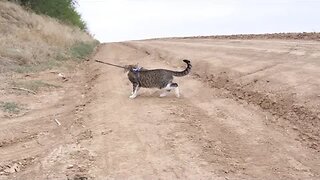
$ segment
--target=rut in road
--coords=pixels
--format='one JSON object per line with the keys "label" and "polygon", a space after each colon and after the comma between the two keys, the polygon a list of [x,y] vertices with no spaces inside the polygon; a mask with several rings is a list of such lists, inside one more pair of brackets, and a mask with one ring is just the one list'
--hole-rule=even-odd
{"label": "rut in road", "polygon": [[[192,76],[176,79],[180,85],[182,98],[178,99],[172,95],[165,98],[159,98],[159,91],[142,89],[139,96],[133,100],[129,100],[131,85],[121,70],[95,64],[91,65],[92,72],[98,74],[97,78],[92,82],[93,86],[91,92],[96,98],[85,107],[89,118],[83,125],[92,132],[92,138],[80,142],[81,146],[90,151],[95,157],[95,161],[87,173],[98,179],[110,178],[119,179],[154,179],[158,178],[163,179],[264,179],[268,178],[283,179],[298,179],[303,178],[316,179],[319,175],[319,154],[307,148],[293,138],[297,136],[294,131],[286,131],[272,123],[265,117],[274,118],[269,113],[254,105],[236,101],[223,96],[225,90],[212,88],[196,78]],[[177,69],[164,63],[166,58],[160,58],[157,53],[152,53],[120,43],[109,43],[100,47],[98,52],[94,58],[100,60],[107,59],[118,64],[138,63],[147,68],[160,68]],[[170,60],[176,58],[178,63],[180,56],[171,55]]]}

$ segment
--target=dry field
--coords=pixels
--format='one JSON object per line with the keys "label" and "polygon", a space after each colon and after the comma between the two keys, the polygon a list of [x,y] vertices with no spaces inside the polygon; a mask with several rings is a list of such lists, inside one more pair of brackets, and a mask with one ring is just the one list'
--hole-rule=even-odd
{"label": "dry field", "polygon": [[[74,110],[74,106],[78,101],[65,99],[66,95],[74,96],[78,93],[81,93],[82,83],[79,89],[74,89],[78,84],[76,83],[84,81],[82,73],[85,71],[81,67],[82,58],[86,56],[94,47],[98,43],[88,34],[83,32],[76,28],[64,25],[51,18],[37,15],[26,11],[20,7],[12,3],[5,1],[0,1],[0,116],[0,179],[32,179],[34,178],[22,176],[16,177],[16,174],[28,169],[28,167],[36,161],[38,156],[47,152],[48,145],[42,148],[41,137],[45,137],[50,133],[50,140],[46,141],[52,148],[57,143],[61,143],[65,142],[60,133],[51,123],[55,119],[63,112],[70,114],[70,109]],[[53,133],[57,133],[59,139],[53,144]],[[45,120],[50,118],[50,122]]]}
{"label": "dry field", "polygon": [[[18,97],[30,106],[14,116],[2,116],[0,129],[1,153],[0,179],[162,179],[320,179],[320,151],[319,120],[320,96],[319,92],[320,80],[319,41],[268,39],[270,40],[198,39],[194,38],[138,41],[102,44],[91,60],[80,64],[76,71],[68,73],[65,80],[53,73],[45,74],[47,81],[59,87],[46,85],[35,95],[25,92]],[[194,68],[190,75],[175,80],[180,84],[182,97],[178,99],[172,95],[159,99],[159,91],[143,89],[135,100],[129,99],[131,86],[122,70],[94,63],[94,59],[121,64],[138,63],[147,68],[184,69],[183,58],[191,59]],[[33,81],[44,76],[40,75],[21,77]]]}
{"label": "dry field", "polygon": [[[12,4],[0,2],[0,166],[0,180],[17,180],[69,179],[75,180],[96,179],[100,180],[111,179],[216,179],[302,179],[315,180],[320,179],[320,43],[318,33],[264,35],[174,38],[102,44],[87,62],[80,59],[88,49],[87,43],[94,43],[89,35],[61,24],[48,18],[31,14]],[[123,70],[95,63],[94,59],[125,65],[138,63],[148,69],[157,68],[166,68],[174,70],[182,70],[185,66],[181,59],[190,59],[193,65],[192,74],[175,80],[180,84],[181,98],[175,98],[173,94],[163,98],[159,97],[159,91],[154,89],[142,89],[134,100],[128,98],[132,88]]]}

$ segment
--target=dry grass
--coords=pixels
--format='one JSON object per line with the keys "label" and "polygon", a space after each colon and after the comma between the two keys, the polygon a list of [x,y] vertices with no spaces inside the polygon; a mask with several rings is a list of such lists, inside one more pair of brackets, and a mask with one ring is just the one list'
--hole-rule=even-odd
{"label": "dry grass", "polygon": [[[43,62],[51,62],[51,63],[46,63],[50,66],[53,64],[60,64],[58,63],[53,63],[52,61],[64,59],[73,58],[72,54],[69,50],[76,44],[82,43],[89,44],[94,44],[95,40],[88,34],[76,28],[61,24],[56,20],[51,18],[34,14],[35,13],[28,12],[16,4],[4,1],[0,1],[0,72],[3,72],[12,70],[19,71],[18,66],[26,66],[43,64],[47,64]],[[39,69],[45,68],[44,66]]]}
{"label": "dry grass", "polygon": [[13,87],[14,87],[27,89],[32,91],[37,92],[42,88],[58,88],[62,86],[58,85],[52,84],[39,80],[31,80],[29,81],[14,82],[13,85],[12,83]]}

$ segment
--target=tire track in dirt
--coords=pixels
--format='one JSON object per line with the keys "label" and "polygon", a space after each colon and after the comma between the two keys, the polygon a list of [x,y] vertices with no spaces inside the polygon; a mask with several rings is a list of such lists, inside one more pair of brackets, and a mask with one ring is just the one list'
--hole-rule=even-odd
{"label": "tire track in dirt", "polygon": [[232,98],[238,101],[245,101],[251,103],[260,107],[264,110],[270,113],[278,118],[282,118],[290,122],[293,129],[299,132],[299,140],[306,144],[309,147],[318,151],[320,151],[320,134],[319,130],[320,124],[320,119],[318,113],[308,110],[305,106],[301,105],[294,105],[294,98],[287,95],[277,95],[277,98],[273,98],[273,97],[266,94],[250,90],[252,88],[252,84],[255,84],[258,80],[251,83],[251,85],[247,84],[244,88],[242,85],[236,83],[230,78],[226,75],[213,75],[213,74],[202,77],[198,74],[195,74],[195,76],[200,78],[203,82],[207,82],[212,88],[220,88],[226,90],[231,97]]}
{"label": "tire track in dirt", "polygon": [[[301,144],[292,137],[296,137],[296,133],[291,131],[285,132],[270,123],[266,117],[274,117],[252,103],[247,104],[240,101],[236,101],[224,87],[224,83],[220,88],[211,88],[202,78],[188,77],[176,80],[180,85],[183,96],[180,100],[170,96],[163,99],[157,97],[160,93],[150,90],[142,90],[137,99],[132,100],[128,99],[131,89],[130,84],[121,70],[95,64],[91,64],[92,72],[100,74],[92,83],[91,93],[95,97],[85,108],[86,118],[83,123],[91,137],[78,143],[93,154],[96,160],[88,169],[91,178],[100,179],[110,178],[117,179],[153,179],[157,178],[170,179],[263,179],[269,178],[284,179],[317,178],[320,174],[317,153],[304,148]],[[162,61],[169,61],[164,54],[161,59],[151,51],[138,48],[134,48],[122,43],[103,44],[94,59],[105,59],[109,62],[124,64],[134,64],[138,62],[147,68],[152,67],[161,67],[173,69]]]}
{"label": "tire track in dirt", "polygon": [[[0,179],[59,179],[90,178],[87,170],[91,163],[95,160],[93,155],[87,150],[78,145],[82,141],[90,139],[90,132],[83,126],[83,122],[86,116],[83,112],[93,97],[87,94],[90,90],[91,86],[90,82],[96,78],[95,74],[85,72],[85,64],[80,67],[76,67],[77,72],[69,72],[68,81],[63,83],[64,87],[58,91],[45,92],[41,92],[35,96],[24,98],[38,104],[44,103],[41,106],[37,105],[35,109],[20,117],[15,119],[5,119],[1,122],[6,128],[0,129],[2,143],[0,149],[1,158],[0,167]],[[48,73],[47,77],[52,78],[52,73]],[[57,124],[54,119],[58,120],[60,124]]]}
{"label": "tire track in dirt", "polygon": [[[236,75],[228,69],[223,69],[217,72],[207,70],[204,72],[199,73],[200,67],[204,67],[207,69],[214,69],[211,64],[205,64],[206,62],[197,61],[195,66],[193,67],[197,69],[192,74],[195,78],[207,84],[212,88],[224,90],[226,93],[222,93],[222,97],[232,98],[237,101],[244,101],[247,103],[251,103],[258,106],[265,111],[268,112],[277,117],[277,121],[281,123],[273,122],[282,127],[281,121],[287,121],[291,124],[285,123],[285,125],[290,125],[293,129],[299,133],[298,139],[310,148],[320,152],[320,116],[319,112],[309,109],[305,104],[297,103],[296,98],[292,95],[287,93],[287,91],[283,92],[271,91],[273,92],[266,92],[259,90],[259,86],[264,87],[271,85],[270,81],[259,78],[255,78],[244,83],[240,81],[246,76],[257,74],[275,67],[286,63],[279,60],[286,58],[285,54],[279,54],[277,57],[276,63],[268,65],[258,69],[242,75]],[[153,48],[153,46],[142,46],[138,43],[132,42],[133,43],[126,43],[131,47],[145,51],[154,56],[167,63],[175,60],[171,59],[175,56],[175,52],[159,49],[159,47]],[[245,54],[249,51],[251,56],[255,56],[253,50],[249,49],[239,54]],[[290,59],[297,59],[295,56],[289,55]],[[239,53],[240,52],[229,52],[228,55]],[[165,59],[162,57],[169,57],[169,59]],[[152,53],[157,49],[157,53]],[[264,57],[268,55],[260,55]]]}
{"label": "tire track in dirt", "polygon": [[[201,95],[194,97],[196,93],[191,96],[186,94],[188,100],[184,99],[182,103],[176,104],[178,112],[181,111],[180,115],[187,118],[191,124],[195,124],[202,130],[193,134],[194,139],[202,148],[202,158],[207,161],[215,171],[221,175],[246,179],[261,178],[264,176],[256,172],[262,171],[269,175],[264,178],[270,178],[271,175],[277,178],[291,179],[296,176],[303,177],[308,177],[314,173],[319,175],[317,162],[319,158],[312,162],[306,162],[299,147],[299,143],[289,140],[292,135],[286,134],[282,134],[281,131],[273,130],[272,127],[266,125],[265,118],[266,114],[249,105],[245,106],[241,103],[222,98],[219,94],[198,83],[196,86],[201,89]],[[187,80],[187,87],[186,91],[195,86],[194,80]],[[308,167],[309,163],[313,163],[313,168]],[[212,95],[211,99],[207,99],[208,94]],[[266,159],[262,158],[266,156],[271,158]],[[255,164],[253,168],[251,164]]]}

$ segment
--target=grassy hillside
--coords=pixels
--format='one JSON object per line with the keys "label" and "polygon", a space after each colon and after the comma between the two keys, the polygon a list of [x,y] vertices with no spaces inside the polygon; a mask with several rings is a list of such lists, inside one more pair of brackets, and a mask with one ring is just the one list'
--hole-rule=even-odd
{"label": "grassy hillside", "polygon": [[77,4],[77,0],[14,0],[17,2],[27,8],[39,14],[44,14],[51,17],[58,19],[62,22],[68,24],[79,27],[80,29],[85,30],[87,29],[86,24],[82,19],[81,15],[77,12],[75,7]]}
{"label": "grassy hillside", "polygon": [[58,22],[58,20],[44,16],[38,15],[34,13],[28,12],[16,4],[0,0],[0,73],[7,72],[19,72],[40,71],[62,65],[65,61],[69,60],[80,59],[91,53],[93,49],[98,43],[87,33],[75,27],[62,24]]}

